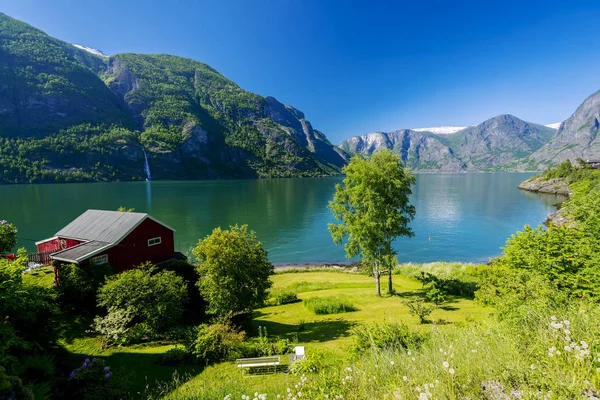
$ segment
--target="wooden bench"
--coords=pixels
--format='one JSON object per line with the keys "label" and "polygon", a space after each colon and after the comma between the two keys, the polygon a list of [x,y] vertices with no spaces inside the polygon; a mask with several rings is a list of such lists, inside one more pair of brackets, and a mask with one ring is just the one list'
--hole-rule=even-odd
{"label": "wooden bench", "polygon": [[277,368],[280,364],[280,356],[273,356],[269,357],[249,358],[237,359],[235,362],[238,368],[242,368],[242,376],[246,378],[246,373],[251,375],[252,374],[258,375],[261,374],[273,374],[277,372]]}

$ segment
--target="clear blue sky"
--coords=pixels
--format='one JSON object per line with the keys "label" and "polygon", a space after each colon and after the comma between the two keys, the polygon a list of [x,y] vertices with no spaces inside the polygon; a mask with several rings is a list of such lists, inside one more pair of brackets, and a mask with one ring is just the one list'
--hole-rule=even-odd
{"label": "clear blue sky", "polygon": [[379,1],[268,0],[172,0],[168,1],[136,0],[2,0],[0,11],[31,24],[60,39],[97,48],[108,54],[124,52],[176,54],[205,62],[249,91],[272,96],[303,111],[314,127],[324,131],[335,144],[349,136],[373,131],[444,125],[472,125],[501,113],[509,113],[529,121],[547,124],[566,119],[587,96],[600,89],[600,1],[527,1],[459,1]]}

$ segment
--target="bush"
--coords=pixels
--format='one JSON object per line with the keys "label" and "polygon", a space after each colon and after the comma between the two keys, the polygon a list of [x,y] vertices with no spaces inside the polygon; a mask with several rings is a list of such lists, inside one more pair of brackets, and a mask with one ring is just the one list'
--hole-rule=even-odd
{"label": "bush", "polygon": [[299,360],[294,361],[289,367],[289,372],[295,375],[303,375],[308,373],[312,373],[320,371],[325,365],[324,357],[323,353],[313,350],[307,354],[306,353],[304,358]]}
{"label": "bush", "polygon": [[304,306],[310,311],[318,315],[333,314],[355,311],[356,309],[351,302],[346,299],[336,296],[329,296],[327,297],[315,297],[309,298],[304,300]]}
{"label": "bush", "polygon": [[17,230],[13,224],[11,224],[4,220],[0,220],[0,254],[8,252],[17,245],[17,235],[16,237]]}
{"label": "bush", "polygon": [[81,266],[73,264],[60,265],[60,283],[55,288],[57,295],[57,300],[61,305],[61,309],[67,311],[73,311],[79,314],[95,314],[97,310],[96,303],[98,290],[104,284],[107,277],[114,274],[113,268],[109,265],[87,266]]}
{"label": "bush", "polygon": [[190,357],[190,353],[184,349],[177,347],[167,351],[162,357],[160,361],[161,366],[162,365],[175,366],[180,365],[188,361]]}
{"label": "bush", "polygon": [[108,279],[105,285],[101,287],[98,297],[98,305],[106,308],[108,312],[106,316],[95,319],[95,325],[97,330],[105,335],[113,343],[123,342],[127,340],[128,331],[135,325],[142,323],[146,324],[133,332],[132,338],[139,338],[149,335],[153,336],[164,332],[181,321],[184,305],[187,299],[186,286],[182,278],[171,271],[162,271],[155,274],[153,268],[145,268],[127,271]]}
{"label": "bush", "polygon": [[386,321],[381,323],[366,324],[353,327],[351,331],[353,342],[350,351],[356,355],[362,355],[366,351],[370,349],[377,350],[394,350],[418,347],[425,339],[424,334],[411,330],[408,324]]}
{"label": "bush", "polygon": [[125,380],[121,377],[115,376],[109,367],[105,365],[103,360],[94,358],[90,360],[89,358],[84,361],[82,365],[71,372],[68,380],[66,397],[74,399],[91,400],[116,399],[122,398],[125,393]]}
{"label": "bush", "polygon": [[206,302],[201,295],[197,284],[199,280],[200,276],[195,266],[185,261],[174,261],[159,265],[158,270],[165,270],[174,272],[175,274],[183,279],[186,285],[188,298],[188,302],[185,304],[183,316],[184,320],[190,323],[196,323],[200,321],[205,314]]}
{"label": "bush", "polygon": [[405,303],[409,309],[409,313],[418,317],[421,324],[427,322],[426,317],[430,315],[436,307],[434,305],[425,303],[422,299],[410,301]]}
{"label": "bush", "polygon": [[435,287],[432,287],[425,295],[425,299],[429,302],[436,304],[434,305],[439,305],[444,302],[446,301],[446,296],[443,291]]}
{"label": "bush", "polygon": [[283,305],[293,303],[299,301],[299,300],[296,293],[291,291],[282,291],[284,292],[279,292],[275,294],[274,299],[274,304],[277,305]]}
{"label": "bush", "polygon": [[33,395],[30,390],[23,385],[22,380],[15,376],[9,376],[4,368],[0,365],[0,398],[26,400],[34,400]]}
{"label": "bush", "polygon": [[245,339],[245,332],[239,332],[228,323],[217,323],[210,325],[201,325],[198,329],[197,336],[191,347],[190,352],[198,359],[202,360],[207,364],[236,359],[240,355],[241,349]]}

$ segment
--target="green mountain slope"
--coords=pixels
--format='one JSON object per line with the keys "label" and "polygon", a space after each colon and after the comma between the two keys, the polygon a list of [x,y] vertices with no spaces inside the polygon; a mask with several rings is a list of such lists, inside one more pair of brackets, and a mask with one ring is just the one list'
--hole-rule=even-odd
{"label": "green mountain slope", "polygon": [[104,64],[101,59],[61,41],[53,38],[38,30],[0,13],[0,136],[8,137],[25,136],[40,136],[71,125],[86,123],[130,124],[127,108],[121,99],[107,87],[96,74],[102,70]]}
{"label": "green mountain slope", "polygon": [[53,38],[21,22],[0,14],[0,182],[115,180],[145,179],[144,161],[147,154],[153,179],[190,179],[207,178],[317,176],[338,173],[347,160],[347,155],[331,144],[321,132],[314,130],[301,112],[270,97],[265,98],[244,90],[205,64],[188,59],[166,55],[119,54],[105,59]]}

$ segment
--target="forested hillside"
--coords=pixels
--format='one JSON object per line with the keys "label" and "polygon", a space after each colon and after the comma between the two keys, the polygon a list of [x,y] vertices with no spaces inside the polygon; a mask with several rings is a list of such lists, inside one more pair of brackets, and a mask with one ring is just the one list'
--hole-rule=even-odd
{"label": "forested hillside", "polygon": [[207,178],[317,176],[338,173],[347,158],[346,154],[332,145],[321,132],[314,130],[301,112],[270,97],[265,98],[242,89],[206,64],[175,56],[122,54],[107,58],[92,54],[47,35],[41,31],[0,13],[0,182],[7,183],[145,179],[144,162],[146,152],[153,179],[188,179]]}

